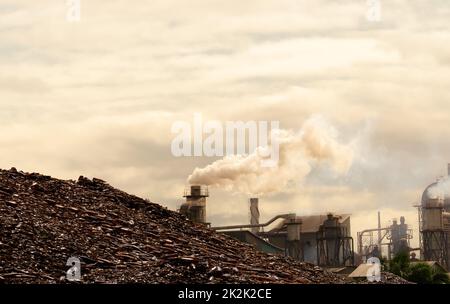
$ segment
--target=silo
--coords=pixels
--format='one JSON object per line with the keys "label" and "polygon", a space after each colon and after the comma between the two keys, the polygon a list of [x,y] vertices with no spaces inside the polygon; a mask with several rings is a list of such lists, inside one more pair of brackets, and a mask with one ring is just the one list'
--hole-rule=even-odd
{"label": "silo", "polygon": [[316,240],[317,244],[317,264],[321,266],[331,266],[335,267],[342,266],[349,266],[354,264],[354,257],[353,240],[346,228],[339,221],[340,218],[330,213],[319,229]]}
{"label": "silo", "polygon": [[422,211],[423,215],[422,221],[423,219],[422,230],[439,230],[443,229],[442,215],[443,211],[443,201],[439,198],[430,198],[425,204]]}
{"label": "silo", "polygon": [[340,246],[341,228],[339,222],[339,218],[330,213],[328,214],[326,219],[320,227],[317,233],[317,249],[318,265],[325,266],[340,266]]}
{"label": "silo", "polygon": [[443,207],[443,200],[440,198],[429,198],[422,207],[422,225],[423,247],[423,256],[424,260],[433,261],[437,261],[447,269],[448,269],[448,233],[444,230],[443,219],[444,210]]}
{"label": "silo", "polygon": [[447,186],[450,181],[450,164],[448,164],[448,172],[447,176],[442,178],[431,184],[424,190],[421,201],[421,216],[419,220],[421,232],[421,258],[425,260],[439,261],[448,271],[450,264],[448,250],[450,246],[450,193]]}

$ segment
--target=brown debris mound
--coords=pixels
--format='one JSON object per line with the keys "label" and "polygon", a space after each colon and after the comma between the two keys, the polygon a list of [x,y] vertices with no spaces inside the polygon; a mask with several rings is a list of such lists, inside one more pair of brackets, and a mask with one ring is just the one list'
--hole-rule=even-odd
{"label": "brown debris mound", "polygon": [[310,264],[297,262],[280,256],[269,255],[256,251],[250,246],[191,222],[178,213],[170,211],[158,205],[113,188],[102,180],[80,177],[78,181],[65,181],[34,173],[19,172],[14,168],[8,171],[0,170],[0,283],[66,283],[67,259],[76,255],[81,261],[82,283],[291,283],[344,283],[343,279]]}

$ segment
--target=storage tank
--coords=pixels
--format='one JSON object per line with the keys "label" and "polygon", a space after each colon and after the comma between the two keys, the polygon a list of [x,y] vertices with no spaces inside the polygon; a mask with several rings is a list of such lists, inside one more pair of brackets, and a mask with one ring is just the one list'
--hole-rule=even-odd
{"label": "storage tank", "polygon": [[443,229],[443,200],[439,198],[430,198],[425,204],[422,209],[423,222],[422,226],[422,230],[436,230]]}
{"label": "storage tank", "polygon": [[450,263],[448,252],[448,248],[450,248],[450,191],[449,187],[450,183],[450,163],[448,166],[448,175],[439,179],[427,187],[423,193],[421,203],[421,208],[422,212],[421,217],[421,225],[422,243],[421,258],[428,260],[437,261],[441,264],[448,270]]}
{"label": "storage tank", "polygon": [[429,185],[424,191],[422,195],[421,202],[421,206],[425,206],[430,199],[434,199],[439,198],[442,200],[442,204],[445,212],[450,212],[450,186],[449,188],[450,182],[450,164],[448,164],[448,169],[447,176],[439,178],[437,181]]}
{"label": "storage tank", "polygon": [[340,261],[339,260],[340,248],[339,244],[341,235],[341,229],[338,218],[332,214],[328,214],[326,219],[323,223],[322,227],[323,231],[323,235],[325,239],[327,260],[327,265],[339,265]]}

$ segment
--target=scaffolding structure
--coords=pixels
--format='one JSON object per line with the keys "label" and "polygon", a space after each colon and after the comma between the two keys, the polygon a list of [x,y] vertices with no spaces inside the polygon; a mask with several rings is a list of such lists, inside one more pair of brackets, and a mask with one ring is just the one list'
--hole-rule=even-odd
{"label": "scaffolding structure", "polygon": [[[358,253],[365,258],[374,256],[380,258],[382,254],[383,248],[386,248],[388,257],[391,255],[391,249],[390,242],[383,243],[383,240],[387,240],[390,232],[390,228],[376,228],[372,229],[368,229],[357,233],[357,239]],[[380,235],[375,242],[374,236],[374,232],[376,232]]]}
{"label": "scaffolding structure", "polygon": [[448,266],[448,234],[444,231],[440,229],[438,230],[428,230],[422,231],[423,237],[423,255],[425,261],[436,261],[446,268],[444,269],[449,269]]}
{"label": "scaffolding structure", "polygon": [[[393,238],[392,231],[392,226],[384,228],[378,228],[368,229],[357,233],[358,247],[358,253],[364,258],[366,258],[374,256],[380,258],[383,254],[384,251],[388,260],[391,260],[397,252],[396,253],[397,244],[401,239],[397,240]],[[413,237],[413,229],[407,229],[405,235],[403,236],[406,242],[406,247],[410,248],[410,241]],[[378,232],[380,236],[375,242],[374,232]]]}

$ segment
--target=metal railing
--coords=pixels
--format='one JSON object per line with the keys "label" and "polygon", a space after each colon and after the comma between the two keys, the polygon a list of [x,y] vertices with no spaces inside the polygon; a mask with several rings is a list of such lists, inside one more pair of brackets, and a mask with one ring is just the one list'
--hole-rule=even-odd
{"label": "metal railing", "polygon": [[253,228],[260,227],[264,227],[269,225],[278,219],[282,218],[285,219],[291,219],[296,217],[296,213],[292,213],[290,214],[286,214],[278,215],[273,218],[267,222],[265,223],[253,225],[249,224],[245,225],[234,225],[228,226],[214,227],[210,228],[217,231],[220,230],[225,230],[238,229]]}
{"label": "metal railing", "polygon": [[183,195],[184,197],[191,196],[208,197],[209,195],[209,190],[207,186],[198,186],[201,188],[196,188],[192,189],[192,187],[189,187],[184,189],[184,193]]}

